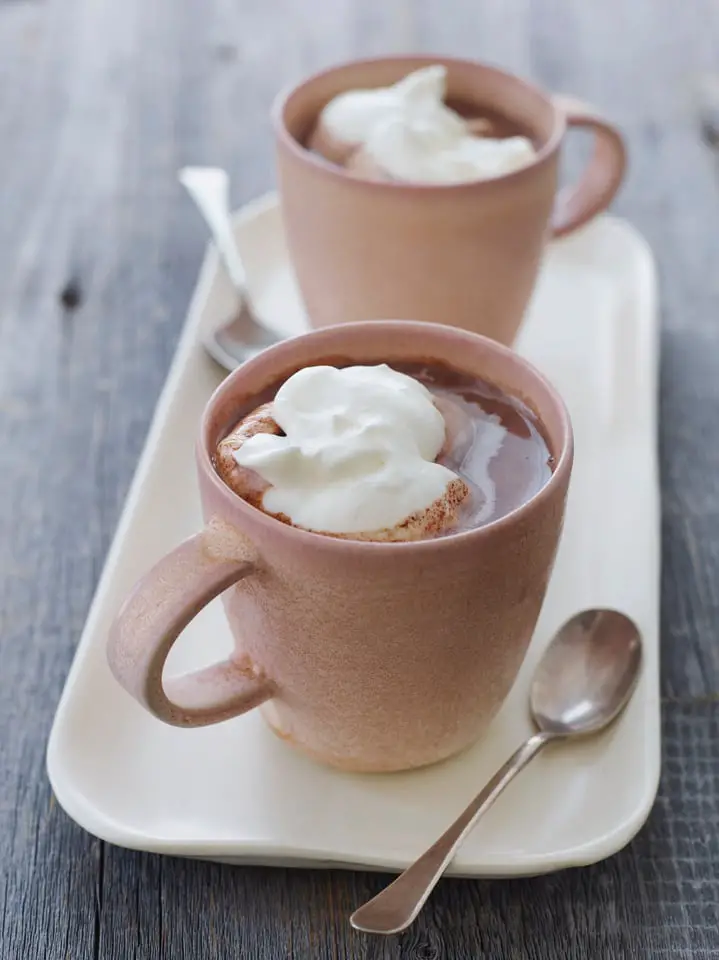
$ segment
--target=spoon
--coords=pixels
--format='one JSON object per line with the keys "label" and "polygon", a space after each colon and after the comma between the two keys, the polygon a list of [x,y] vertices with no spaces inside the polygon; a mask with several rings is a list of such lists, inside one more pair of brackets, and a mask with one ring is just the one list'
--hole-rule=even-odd
{"label": "spoon", "polygon": [[205,333],[202,344],[214,359],[228,370],[232,370],[281,338],[266,326],[253,309],[247,287],[246,274],[235,239],[229,208],[228,197],[229,177],[223,169],[211,167],[185,167],[179,171],[178,178],[196,204],[209,228],[220,258],[237,293],[239,301],[239,310],[234,318]]}
{"label": "spoon", "polygon": [[638,679],[642,657],[640,635],[635,623],[622,614],[609,609],[594,609],[577,614],[561,628],[547,648],[536,670],[530,692],[531,715],[538,730],[513,754],[444,834],[390,885],[352,914],[349,921],[355,929],[368,933],[391,934],[404,930],[415,920],[435,886],[466,837],[512,779],[548,742],[596,733],[614,721],[629,701]]}

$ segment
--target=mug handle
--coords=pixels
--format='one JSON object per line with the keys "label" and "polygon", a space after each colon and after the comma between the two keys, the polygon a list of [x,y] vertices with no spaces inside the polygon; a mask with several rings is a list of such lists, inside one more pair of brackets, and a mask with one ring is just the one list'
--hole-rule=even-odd
{"label": "mug handle", "polygon": [[163,680],[163,669],[169,652],[179,635],[202,608],[227,588],[257,571],[257,557],[251,544],[230,527],[218,521],[211,521],[203,531],[189,538],[164,557],[139,580],[118,613],[109,633],[107,652],[110,668],[118,682],[146,709],[161,720],[174,726],[193,727],[213,724],[247,712],[273,696],[277,686],[246,658],[236,655],[195,672]]}
{"label": "mug handle", "polygon": [[594,131],[595,139],[594,152],[578,183],[561,190],[556,200],[551,222],[551,236],[557,238],[578,229],[610,205],[623,179],[626,167],[626,151],[623,139],[617,128],[597,115],[591,107],[574,98],[565,96],[553,96],[553,101],[558,110],[564,113],[568,127],[584,127]]}

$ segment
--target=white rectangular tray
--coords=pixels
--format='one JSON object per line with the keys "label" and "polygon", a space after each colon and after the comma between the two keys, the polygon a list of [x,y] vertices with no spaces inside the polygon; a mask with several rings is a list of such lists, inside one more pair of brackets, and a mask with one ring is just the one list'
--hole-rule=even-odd
{"label": "white rectangular tray", "polygon": [[[56,796],[69,815],[89,831],[118,845],[172,854],[238,862],[403,868],[439,834],[531,729],[525,705],[529,678],[542,646],[565,619],[586,606],[614,606],[635,617],[643,632],[647,652],[642,679],[628,711],[611,731],[592,742],[550,749],[516,780],[465,843],[450,871],[463,876],[529,875],[595,861],[620,849],[644,823],[657,789],[660,759],[658,660],[659,507],[656,438],[657,319],[653,261],[645,242],[628,224],[603,217],[577,235],[550,247],[519,347],[554,381],[568,402],[576,430],[576,461],[564,537],[540,623],[519,679],[487,736],[466,754],[435,767],[408,774],[366,776],[343,774],[315,765],[270,734],[256,713],[218,726],[190,731],[167,727],[147,715],[114,682],[105,661],[104,640],[114,612],[139,572],[201,524],[193,461],[193,442],[202,406],[223,375],[198,345],[198,329],[230,313],[233,298],[212,251],[208,252],[188,318],[57,712],[48,750],[48,771]],[[256,299],[285,333],[302,327],[303,316],[287,261],[275,198],[268,196],[242,210],[236,223]],[[173,667],[182,670],[212,660],[231,646],[228,630],[216,603],[188,629],[173,653]]]}

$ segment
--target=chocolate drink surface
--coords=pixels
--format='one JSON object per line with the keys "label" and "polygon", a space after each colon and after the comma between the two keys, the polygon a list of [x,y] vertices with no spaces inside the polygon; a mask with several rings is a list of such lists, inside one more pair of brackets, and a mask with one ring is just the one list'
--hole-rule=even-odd
{"label": "chocolate drink surface", "polygon": [[551,477],[553,460],[538,419],[524,403],[489,382],[430,360],[426,363],[392,363],[393,368],[410,375],[425,385],[434,396],[447,424],[447,441],[437,460],[462,477],[472,491],[459,512],[457,527],[448,532],[455,533],[481,526],[512,512],[537,494]]}
{"label": "chocolate drink surface", "polygon": [[[414,541],[465,532],[499,519],[532,498],[551,477],[553,460],[538,420],[525,404],[488,382],[430,359],[422,362],[392,361],[391,366],[321,366],[308,368],[268,388],[246,405],[250,410],[235,423],[216,447],[215,468],[222,479],[243,499],[281,521],[315,532],[352,539],[387,541]],[[305,379],[299,392],[287,393],[299,376]]]}

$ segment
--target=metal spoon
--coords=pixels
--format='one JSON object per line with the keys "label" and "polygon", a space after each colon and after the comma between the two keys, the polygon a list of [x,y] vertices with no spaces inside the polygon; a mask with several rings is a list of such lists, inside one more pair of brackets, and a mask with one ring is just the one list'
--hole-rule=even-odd
{"label": "metal spoon", "polygon": [[229,179],[225,170],[211,167],[185,167],[179,171],[178,178],[195,202],[209,228],[220,258],[238,295],[239,302],[236,317],[206,333],[203,338],[203,345],[213,358],[228,370],[235,368],[280,339],[276,333],[265,326],[253,309],[247,288],[246,274],[234,236],[228,202],[228,191]]}
{"label": "metal spoon", "polygon": [[466,837],[512,779],[550,741],[595,733],[607,727],[627,705],[638,679],[642,656],[639,630],[629,618],[613,610],[598,609],[583,612],[569,620],[554,637],[537,667],[530,692],[530,710],[538,731],[518,749],[442,836],[391,884],[351,915],[350,922],[355,929],[369,933],[392,934],[404,930],[415,920],[436,884]]}

